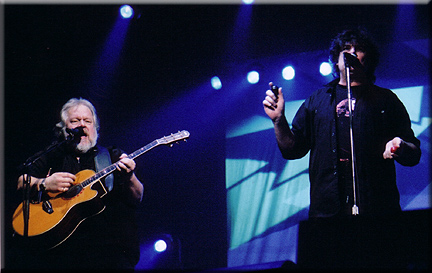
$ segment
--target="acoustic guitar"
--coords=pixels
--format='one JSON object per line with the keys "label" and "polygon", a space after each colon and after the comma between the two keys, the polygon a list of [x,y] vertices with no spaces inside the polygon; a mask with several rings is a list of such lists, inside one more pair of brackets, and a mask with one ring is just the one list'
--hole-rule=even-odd
{"label": "acoustic guitar", "polygon": [[[26,237],[24,234],[24,221],[23,202],[18,206],[13,215],[12,224],[16,235],[23,238],[30,239],[40,247],[50,249],[59,245],[69,238],[82,221],[90,217],[100,213],[106,208],[101,199],[108,192],[101,180],[116,170],[119,163],[118,161],[96,173],[92,170],[83,170],[76,174],[76,179],[73,185],[68,191],[56,194],[50,193],[38,203],[32,202],[29,203],[28,231]],[[141,155],[155,147],[161,145],[169,145],[171,146],[181,140],[186,140],[190,135],[188,131],[183,130],[177,133],[157,139],[127,156],[132,159]]]}

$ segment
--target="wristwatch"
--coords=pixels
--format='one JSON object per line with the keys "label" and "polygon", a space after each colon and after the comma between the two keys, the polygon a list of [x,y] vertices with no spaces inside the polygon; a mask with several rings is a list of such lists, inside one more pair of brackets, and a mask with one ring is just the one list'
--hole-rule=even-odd
{"label": "wristwatch", "polygon": [[44,180],[40,183],[39,187],[39,191],[41,192],[44,192],[46,189],[45,183],[45,179],[42,179]]}
{"label": "wristwatch", "polygon": [[46,189],[45,183],[45,179],[43,179],[43,180],[39,185],[39,189],[37,193],[37,201],[35,202],[40,203],[42,200],[42,196]]}

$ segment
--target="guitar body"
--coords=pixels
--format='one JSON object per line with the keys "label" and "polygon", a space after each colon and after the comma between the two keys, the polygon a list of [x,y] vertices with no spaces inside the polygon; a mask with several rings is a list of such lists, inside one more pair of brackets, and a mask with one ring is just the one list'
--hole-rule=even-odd
{"label": "guitar body", "polygon": [[[47,201],[52,205],[52,213],[48,213],[43,207],[43,202],[37,203],[30,203],[29,208],[28,237],[35,241],[39,241],[39,243],[52,248],[58,245],[68,238],[75,230],[81,222],[87,218],[102,212],[106,208],[101,199],[107,192],[100,180],[96,181],[81,189],[76,195],[63,197],[61,193],[56,195]],[[24,227],[23,204],[21,203],[15,211],[13,215],[12,225],[15,231],[19,235],[24,236]],[[76,174],[77,178],[74,184],[79,184],[84,180],[94,175],[95,172],[91,170],[84,170]]]}

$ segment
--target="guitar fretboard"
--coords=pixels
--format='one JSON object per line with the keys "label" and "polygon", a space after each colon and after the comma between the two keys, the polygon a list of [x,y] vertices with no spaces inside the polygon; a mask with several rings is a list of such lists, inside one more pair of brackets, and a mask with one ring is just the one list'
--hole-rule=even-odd
{"label": "guitar fretboard", "polygon": [[[117,162],[103,169],[91,177],[83,181],[81,184],[82,187],[85,187],[98,180],[101,179],[115,171],[117,168],[119,163]],[[154,140],[154,141],[148,144],[132,153],[128,155],[128,159],[129,158],[133,159],[143,154],[153,148],[159,145],[159,144],[158,140]]]}
{"label": "guitar fretboard", "polygon": [[[127,156],[128,158],[133,159],[141,155],[155,147],[162,144],[171,144],[180,140],[184,140],[189,137],[190,133],[184,129],[183,131],[158,139],[144,146],[132,153]],[[85,187],[100,179],[101,179],[115,171],[119,165],[118,160],[117,162],[103,169],[91,177],[87,179],[80,183],[80,187]]]}

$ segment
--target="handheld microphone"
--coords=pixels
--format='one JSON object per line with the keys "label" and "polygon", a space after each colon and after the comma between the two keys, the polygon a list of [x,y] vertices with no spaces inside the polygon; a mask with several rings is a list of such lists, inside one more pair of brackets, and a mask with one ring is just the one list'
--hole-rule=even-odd
{"label": "handheld microphone", "polygon": [[271,91],[272,91],[276,98],[277,100],[278,98],[278,94],[279,90],[278,92],[279,87],[275,85],[272,85],[271,87]]}

